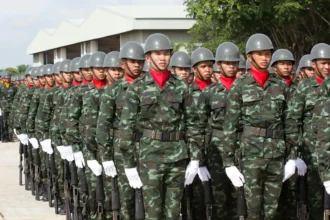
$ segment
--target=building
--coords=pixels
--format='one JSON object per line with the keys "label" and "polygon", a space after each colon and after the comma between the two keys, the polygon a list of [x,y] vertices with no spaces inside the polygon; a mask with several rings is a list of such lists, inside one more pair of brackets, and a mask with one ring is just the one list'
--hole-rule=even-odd
{"label": "building", "polygon": [[128,6],[123,6],[98,7],[89,15],[83,19],[75,19],[63,21],[56,29],[44,29],[39,32],[27,48],[27,53],[33,56],[33,64],[37,66],[48,63],[54,63],[66,59],[70,59],[98,51],[102,51],[106,53],[113,51],[119,51],[122,45],[129,41],[136,41],[143,44],[148,36],[153,33],[162,33],[168,36],[173,43],[188,43],[191,37],[187,32],[196,21],[192,18],[188,17],[184,6]]}

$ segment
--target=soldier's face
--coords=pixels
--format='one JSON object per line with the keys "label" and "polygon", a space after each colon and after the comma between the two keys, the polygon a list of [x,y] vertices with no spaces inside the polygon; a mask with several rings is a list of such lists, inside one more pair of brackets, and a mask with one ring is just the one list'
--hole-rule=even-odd
{"label": "soldier's face", "polygon": [[190,84],[193,82],[194,78],[194,74],[192,73],[190,73],[188,79],[187,78],[187,83]]}
{"label": "soldier's face", "polygon": [[199,62],[195,67],[194,65],[193,70],[197,79],[205,81],[210,81],[213,74],[213,62],[211,61],[201,61],[203,62]]}
{"label": "soldier's face", "polygon": [[40,87],[40,83],[38,79],[33,79],[33,81],[34,85],[38,87],[39,85]]}
{"label": "soldier's face", "polygon": [[187,81],[188,78],[190,74],[190,70],[191,72],[190,68],[174,67],[172,67],[171,72],[173,69],[173,73],[177,75],[177,76],[182,78],[183,80]]}
{"label": "soldier's face", "polygon": [[29,85],[34,85],[33,80],[32,80],[30,75],[27,75],[26,78]]}
{"label": "soldier's face", "polygon": [[293,62],[291,61],[278,61],[274,66],[273,64],[273,68],[275,72],[278,76],[282,78],[285,77],[289,77],[291,74],[293,67]]}
{"label": "soldier's face", "polygon": [[231,78],[236,77],[236,75],[238,68],[239,62],[217,62],[217,65],[220,70],[222,70],[223,73],[222,74],[227,77]]}
{"label": "soldier's face", "polygon": [[39,76],[41,77],[38,77],[40,83],[43,87],[46,83],[46,81],[44,76]]}
{"label": "soldier's face", "polygon": [[53,76],[51,75],[46,75],[45,78],[47,83],[50,87],[54,86],[55,81]]}
{"label": "soldier's face", "polygon": [[319,59],[317,60],[312,62],[312,65],[315,71],[316,75],[318,75],[320,77],[325,78],[329,75],[330,71],[330,59]]}
{"label": "soldier's face", "polygon": [[[153,51],[148,55],[145,56],[146,60],[149,64],[151,69],[157,71],[163,72],[167,71],[168,66],[170,61],[171,56],[171,52],[168,50],[163,50],[161,51]],[[153,59],[153,63],[152,61]]]}
{"label": "soldier's face", "polygon": [[63,79],[61,75],[59,74],[55,74],[55,79],[58,84],[62,84],[63,83]]}
{"label": "soldier's face", "polygon": [[75,72],[74,71],[73,76],[75,80],[75,81],[80,82],[82,82],[83,78],[81,73],[79,72]]}
{"label": "soldier's face", "polygon": [[271,60],[271,55],[272,55],[270,50],[266,50],[262,51],[255,51],[250,54],[247,54],[247,57],[251,63],[254,69],[262,71],[266,71],[268,67]]}
{"label": "soldier's face", "polygon": [[144,63],[144,61],[142,60],[137,60],[127,59],[120,62],[121,67],[123,68],[125,73],[129,75],[130,77],[135,78],[141,75]]}
{"label": "soldier's face", "polygon": [[238,78],[243,75],[245,74],[246,70],[244,69],[238,69],[237,73],[236,74],[236,78]]}
{"label": "soldier's face", "polygon": [[91,81],[93,79],[92,70],[91,68],[83,68],[82,67],[81,72],[83,76],[86,81]]}
{"label": "soldier's face", "polygon": [[62,72],[59,74],[63,76],[62,77],[66,83],[71,83],[73,81],[73,77],[71,73],[66,72]]}
{"label": "soldier's face", "polygon": [[303,77],[306,78],[311,78],[315,73],[313,68],[311,67],[305,67],[301,69],[302,74],[305,75],[303,74],[304,72],[306,76]]}
{"label": "soldier's face", "polygon": [[9,83],[10,81],[10,79],[6,78],[2,81],[4,81],[4,83]]}
{"label": "soldier's face", "polygon": [[112,68],[108,68],[107,73],[108,71],[108,75],[110,75],[110,78],[114,80],[115,81],[116,81],[122,78],[124,74],[124,70],[121,68],[116,68],[110,67]]}
{"label": "soldier's face", "polygon": [[93,75],[96,79],[101,81],[105,80],[106,77],[105,72],[103,67],[94,67],[92,68],[93,74]]}

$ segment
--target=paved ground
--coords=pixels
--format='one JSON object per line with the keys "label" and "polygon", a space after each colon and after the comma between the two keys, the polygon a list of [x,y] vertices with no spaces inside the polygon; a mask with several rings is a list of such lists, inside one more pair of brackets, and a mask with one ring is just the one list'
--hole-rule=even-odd
{"label": "paved ground", "polygon": [[[54,209],[48,207],[48,203],[37,201],[33,198],[35,197],[31,195],[31,191],[25,191],[24,186],[19,186],[18,179],[19,175],[18,168],[19,161],[18,146],[18,142],[13,143],[0,143],[0,212],[0,220],[64,220],[66,216],[58,216],[54,213]],[[24,174],[23,176],[23,182],[24,180]]]}

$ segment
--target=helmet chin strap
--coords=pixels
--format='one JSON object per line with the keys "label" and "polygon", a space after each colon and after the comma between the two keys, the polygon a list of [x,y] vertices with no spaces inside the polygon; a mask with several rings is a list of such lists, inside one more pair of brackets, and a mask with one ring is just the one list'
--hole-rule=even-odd
{"label": "helmet chin strap", "polygon": [[127,63],[127,61],[125,58],[123,61],[126,67],[130,73],[132,75],[136,77],[139,75],[134,74],[129,67]]}
{"label": "helmet chin strap", "polygon": [[[320,76],[323,80],[324,78],[321,73],[319,69],[317,63],[317,59],[315,63],[315,64],[317,72],[319,73],[319,78]],[[317,74],[316,73],[316,75],[317,75]]]}
{"label": "helmet chin strap", "polygon": [[197,74],[198,74],[200,78],[204,81],[206,81],[202,75],[201,74],[198,68],[198,65],[196,65]]}
{"label": "helmet chin strap", "polygon": [[253,57],[253,54],[251,52],[251,58],[252,62],[256,65],[258,69],[262,69],[261,68],[256,62]]}
{"label": "helmet chin strap", "polygon": [[149,57],[150,56],[151,61],[155,67],[156,67],[159,72],[162,72],[158,66],[154,61],[150,53]]}
{"label": "helmet chin strap", "polygon": [[223,70],[221,63],[220,64],[220,68],[219,66],[220,71],[225,77],[230,78],[235,78],[233,77],[229,77],[227,73]]}

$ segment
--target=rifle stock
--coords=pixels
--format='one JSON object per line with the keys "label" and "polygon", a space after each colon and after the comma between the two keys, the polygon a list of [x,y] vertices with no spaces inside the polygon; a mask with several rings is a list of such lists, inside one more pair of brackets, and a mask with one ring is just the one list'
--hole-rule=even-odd
{"label": "rifle stock", "polygon": [[105,199],[104,189],[103,184],[103,179],[102,175],[101,175],[97,177],[97,185],[96,196],[97,206],[98,220],[103,220],[104,218],[104,212],[103,203]]}
{"label": "rifle stock", "polygon": [[72,210],[71,209],[71,202],[70,181],[71,177],[70,172],[69,162],[65,160],[63,160],[64,172],[63,171],[64,179],[64,187],[65,201],[66,219],[69,220],[71,219]]}
{"label": "rifle stock", "polygon": [[[237,190],[237,211],[239,219],[239,220],[243,220],[246,218],[247,214],[247,210],[245,196],[244,187],[238,187]],[[236,156],[238,163],[239,170],[242,172],[241,154],[242,153],[238,150],[236,153]]]}
{"label": "rifle stock", "polygon": [[84,219],[84,220],[88,218],[88,205],[87,207],[88,199],[88,189],[87,182],[85,174],[85,168],[82,168],[81,171],[81,193],[82,211],[82,219]]}
{"label": "rifle stock", "polygon": [[32,195],[35,195],[35,187],[34,178],[35,176],[34,171],[33,156],[32,150],[32,146],[29,142],[29,162],[30,178],[31,176],[30,180],[31,190]]}
{"label": "rifle stock", "polygon": [[144,206],[143,199],[142,188],[138,188],[140,189],[135,189],[135,219],[138,220],[143,220],[145,219]]}
{"label": "rifle stock", "polygon": [[185,207],[187,212],[186,216],[187,220],[193,220],[193,213],[192,209],[193,211],[192,202],[193,196],[192,185],[186,185],[185,188],[185,192],[184,190],[185,196],[186,201],[185,199],[186,206]]}
{"label": "rifle stock", "polygon": [[111,207],[113,216],[113,220],[119,220],[120,218],[119,214],[120,206],[119,190],[118,188],[117,177],[113,177],[111,180],[111,185],[112,190],[111,195]]}
{"label": "rifle stock", "polygon": [[211,186],[210,181],[204,181],[203,183],[202,181],[204,192],[204,200],[206,208],[206,214],[207,220],[211,220],[212,219],[212,215],[213,199],[212,190]]}
{"label": "rifle stock", "polygon": [[40,168],[41,162],[39,149],[36,149],[35,152],[35,199],[38,201],[40,201],[40,197],[39,193],[40,185],[41,178],[40,177]]}
{"label": "rifle stock", "polygon": [[24,169],[25,183],[24,181],[25,186],[25,190],[29,190],[29,177],[30,175],[29,170],[30,172],[29,167],[28,151],[28,147],[27,145],[23,145],[24,157]]}
{"label": "rifle stock", "polygon": [[79,201],[79,196],[78,183],[78,179],[77,168],[74,162],[73,162],[69,165],[71,165],[71,182],[73,198],[73,220],[78,219]]}
{"label": "rifle stock", "polygon": [[309,219],[308,200],[307,195],[306,176],[298,176],[296,184],[297,188],[298,186],[297,194],[300,195],[296,197],[298,198],[297,205],[297,216],[299,220],[307,220]]}
{"label": "rifle stock", "polygon": [[19,153],[20,157],[19,162],[20,160],[19,165],[19,185],[22,185],[22,180],[23,182],[22,178],[23,166],[22,162],[23,164],[23,152],[24,154],[23,149],[23,145],[20,141],[19,146]]}

